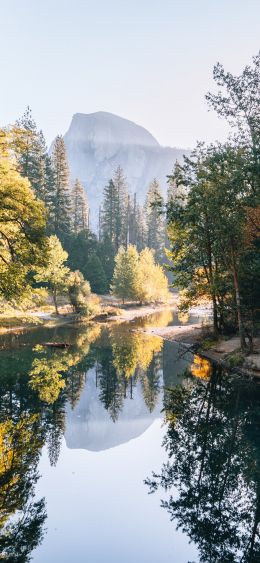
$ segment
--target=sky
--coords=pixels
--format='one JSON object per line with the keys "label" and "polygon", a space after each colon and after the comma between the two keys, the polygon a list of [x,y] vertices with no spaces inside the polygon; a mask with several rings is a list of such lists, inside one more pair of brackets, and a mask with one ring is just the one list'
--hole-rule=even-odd
{"label": "sky", "polygon": [[208,110],[205,98],[207,91],[216,89],[212,76],[213,65],[219,60],[231,73],[238,74],[260,48],[260,0],[7,0],[0,0],[0,50],[1,56],[0,125],[6,125],[15,121],[29,104],[38,126],[42,129],[49,145],[57,134],[65,134],[74,113],[91,113],[97,111],[108,111],[129,119],[147,128],[163,146],[193,147],[197,140],[213,141],[226,139],[228,131],[224,122]]}

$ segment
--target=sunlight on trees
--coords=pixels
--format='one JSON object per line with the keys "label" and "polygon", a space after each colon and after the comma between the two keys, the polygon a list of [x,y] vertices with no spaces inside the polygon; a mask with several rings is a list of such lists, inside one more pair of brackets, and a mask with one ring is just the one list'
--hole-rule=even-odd
{"label": "sunlight on trees", "polygon": [[129,244],[128,249],[120,248],[115,259],[115,268],[111,288],[113,294],[117,297],[122,298],[123,304],[126,299],[134,301],[145,302],[149,303],[155,301],[167,302],[169,297],[168,282],[161,266],[155,264],[153,252],[147,248],[143,249],[139,254],[135,246]]}

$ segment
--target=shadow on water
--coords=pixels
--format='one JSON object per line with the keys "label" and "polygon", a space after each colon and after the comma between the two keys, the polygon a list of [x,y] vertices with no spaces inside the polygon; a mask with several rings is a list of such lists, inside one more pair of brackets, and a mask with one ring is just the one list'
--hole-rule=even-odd
{"label": "shadow on water", "polygon": [[260,422],[260,386],[255,383],[232,377],[219,368],[212,368],[208,361],[196,357],[184,384],[166,392],[164,398],[166,432],[163,443],[168,459],[158,474],[154,473],[145,481],[151,493],[159,489],[164,491],[164,499],[161,504],[168,512],[175,526],[185,532],[196,545],[200,554],[200,562],[210,563],[239,562],[256,563],[260,561],[259,523],[260,519],[260,442],[259,438]]}
{"label": "shadow on water", "polygon": [[[257,526],[259,517],[259,441],[256,424],[259,419],[259,389],[248,382],[236,381],[220,371],[213,371],[208,363],[183,352],[179,345],[135,330],[145,326],[164,326],[174,321],[170,310],[133,323],[115,324],[108,328],[95,325],[88,328],[62,327],[58,329],[44,329],[1,339],[0,374],[0,559],[10,563],[21,563],[29,561],[32,553],[43,540],[46,530],[47,514],[44,498],[37,498],[35,490],[39,477],[38,468],[43,446],[47,448],[50,464],[54,467],[58,461],[63,435],[69,448],[79,447],[95,451],[107,449],[137,437],[159,416],[163,407],[167,428],[164,445],[169,456],[169,463],[163,466],[161,473],[147,480],[151,491],[164,487],[169,497],[163,504],[179,527],[185,531],[200,549],[202,561],[258,562],[259,550]],[[63,349],[41,346],[46,341],[69,342],[69,348]],[[179,491],[178,498],[170,494],[172,486]]]}

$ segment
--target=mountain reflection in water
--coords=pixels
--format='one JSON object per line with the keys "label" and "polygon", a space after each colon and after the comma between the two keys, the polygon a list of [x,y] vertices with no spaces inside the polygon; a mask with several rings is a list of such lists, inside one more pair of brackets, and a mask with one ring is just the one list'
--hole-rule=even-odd
{"label": "mountain reflection in water", "polygon": [[[199,358],[194,359],[178,345],[144,333],[140,329],[144,326],[164,326],[175,322],[172,311],[167,310],[130,323],[114,324],[108,328],[97,324],[87,328],[63,327],[56,329],[40,329],[20,335],[7,335],[1,339],[0,366],[0,559],[10,563],[33,561],[70,561],[72,555],[78,563],[86,560],[81,510],[84,505],[84,515],[98,530],[104,510],[87,509],[93,491],[98,499],[101,483],[86,480],[84,458],[78,457],[77,450],[83,450],[89,465],[88,474],[101,470],[108,473],[110,484],[119,490],[122,477],[119,467],[131,454],[131,461],[124,475],[128,484],[124,491],[124,506],[136,498],[140,515],[158,531],[157,546],[153,543],[156,534],[144,543],[145,532],[131,512],[125,514],[125,525],[120,533],[124,542],[124,531],[136,521],[135,545],[124,558],[125,562],[155,563],[168,561],[173,545],[178,563],[190,561],[240,561],[237,554],[246,553],[244,561],[257,561],[258,534],[259,445],[255,426],[259,410],[259,397],[255,387],[253,393],[249,383],[238,384],[221,373],[216,373]],[[60,528],[65,513],[59,503],[53,503],[58,485],[63,499],[69,498],[67,466],[74,461],[82,479],[73,514],[67,513],[63,525],[70,526],[71,540],[64,531],[57,546],[52,514],[58,514]],[[162,431],[167,433],[163,442],[170,461],[149,480],[150,490],[165,488],[163,504],[170,512],[175,524],[170,528],[163,516],[158,497],[153,504],[142,483],[156,448],[156,458],[163,463],[166,453],[158,441]],[[111,494],[106,527],[108,532],[120,507],[121,497],[106,488],[106,495]],[[106,561],[120,562],[122,555],[111,527],[106,553]],[[102,548],[88,537],[88,554],[90,560],[104,563]],[[67,349],[44,347],[42,343],[53,340],[71,344]],[[166,425],[161,431],[154,423],[163,417]],[[180,527],[182,534],[174,532],[176,525]],[[104,452],[111,452],[110,457],[102,458]],[[78,529],[77,544],[72,538]],[[240,505],[235,494],[240,489]],[[177,490],[180,494],[179,500],[175,499]],[[189,545],[188,536],[194,544]]]}

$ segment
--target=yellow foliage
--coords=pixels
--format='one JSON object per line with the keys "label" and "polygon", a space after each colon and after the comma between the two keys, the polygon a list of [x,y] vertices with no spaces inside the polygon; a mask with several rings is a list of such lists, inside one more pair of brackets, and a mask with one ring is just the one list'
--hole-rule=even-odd
{"label": "yellow foliage", "polygon": [[112,346],[113,356],[113,363],[116,370],[119,375],[123,375],[128,378],[132,376],[138,367],[143,370],[146,370],[152,361],[154,354],[160,352],[163,342],[161,338],[157,336],[152,336],[135,331],[129,332],[125,332],[122,326],[113,326],[110,331],[110,338]]}
{"label": "yellow foliage", "polygon": [[210,362],[206,359],[201,357],[198,355],[194,355],[193,364],[192,362],[191,369],[191,374],[198,378],[208,380],[210,377],[212,373],[212,366]]}
{"label": "yellow foliage", "polygon": [[[35,431],[35,426],[38,422],[39,416],[35,414],[33,415],[26,414],[21,416],[20,420],[17,422],[10,420],[0,423],[0,477],[2,484],[0,490],[0,527],[2,527],[10,515],[20,508],[20,497],[23,493],[23,486],[20,491],[20,482],[23,478],[27,470],[30,470],[30,465],[34,455],[38,453],[39,449],[42,445],[42,441],[38,437]],[[6,501],[8,497],[8,504]]]}

